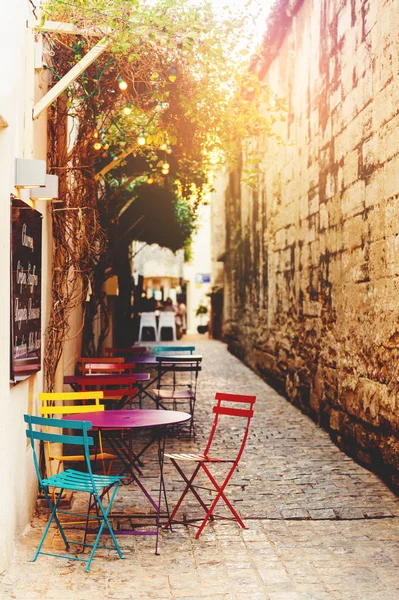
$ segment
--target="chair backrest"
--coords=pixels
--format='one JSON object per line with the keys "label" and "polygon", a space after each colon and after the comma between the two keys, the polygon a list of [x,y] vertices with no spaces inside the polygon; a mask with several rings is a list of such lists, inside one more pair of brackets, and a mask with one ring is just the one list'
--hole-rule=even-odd
{"label": "chair backrest", "polygon": [[154,312],[145,312],[141,314],[140,326],[152,326],[156,329],[157,329],[156,318],[156,316]]}
{"label": "chair backrest", "polygon": [[166,312],[161,312],[159,318],[159,328],[164,327],[175,327],[175,313],[170,311],[164,311]]}
{"label": "chair backrest", "polygon": [[[40,410],[41,415],[48,417],[55,415],[63,415],[96,412],[100,412],[104,410],[104,405],[99,403],[104,397],[103,391],[87,391],[85,392],[66,392],[58,393],[54,392],[42,393],[39,394],[39,399],[42,403]],[[92,400],[94,403],[89,404],[85,403]],[[74,404],[77,402],[86,402],[83,404]]]}
{"label": "chair backrest", "polygon": [[[208,454],[212,445],[219,422],[219,418],[222,416],[237,417],[245,420],[242,430],[242,438],[234,463],[238,464],[244,449],[248,435],[250,423],[254,413],[254,404],[257,396],[253,396],[219,392],[214,396],[217,402],[213,409],[214,419],[211,431],[204,453],[206,455]],[[235,403],[239,404],[238,408]]]}
{"label": "chair backrest", "polygon": [[198,373],[201,369],[202,355],[157,355],[155,358],[157,365],[158,372],[161,373],[165,369],[171,372],[193,372]]}
{"label": "chair backrest", "polygon": [[83,367],[83,375],[102,374],[119,374],[132,372],[136,367],[135,363],[128,363],[124,362],[118,363],[110,363],[105,361],[102,363],[86,363]]}
{"label": "chair backrest", "polygon": [[86,364],[99,364],[108,363],[108,364],[112,363],[119,364],[125,362],[123,357],[100,358],[96,357],[97,358],[79,357],[76,364],[78,369],[79,373],[83,373]]}
{"label": "chair backrest", "polygon": [[155,346],[154,350],[155,354],[162,354],[170,352],[175,353],[187,353],[191,355],[192,355],[195,350],[195,346],[170,345],[168,346]]}
{"label": "chair backrest", "polygon": [[131,397],[138,391],[134,386],[136,379],[133,375],[128,377],[115,375],[116,376],[104,375],[103,376],[99,375],[86,375],[85,377],[77,378],[76,383],[84,390],[99,386],[103,388],[102,391],[104,400],[119,398],[123,398],[125,396],[129,396]]}
{"label": "chair backrest", "polygon": [[[43,482],[39,467],[39,462],[37,454],[35,441],[42,441],[50,443],[54,442],[63,444],[67,444],[83,446],[87,470],[90,476],[92,487],[96,489],[90,462],[90,455],[89,448],[94,442],[92,437],[87,434],[92,428],[92,424],[88,421],[65,421],[61,419],[50,419],[43,417],[37,417],[25,414],[23,419],[27,424],[26,437],[30,440],[32,448],[35,468],[41,487]],[[76,430],[82,433],[72,435],[63,433],[62,429]],[[54,433],[57,429],[62,431],[59,433]],[[35,425],[38,429],[34,429]]]}
{"label": "chair backrest", "polygon": [[123,358],[123,357],[131,355],[139,355],[146,354],[147,350],[146,346],[135,346],[131,347],[123,348],[109,347],[105,348],[105,354],[109,357],[114,356]]}
{"label": "chair backrest", "polygon": [[88,375],[76,378],[76,384],[80,386],[84,390],[99,386],[104,388],[111,387],[119,387],[121,386],[128,387],[136,383],[136,379],[134,375],[127,374],[118,376],[118,374],[114,375],[99,374],[97,375]]}

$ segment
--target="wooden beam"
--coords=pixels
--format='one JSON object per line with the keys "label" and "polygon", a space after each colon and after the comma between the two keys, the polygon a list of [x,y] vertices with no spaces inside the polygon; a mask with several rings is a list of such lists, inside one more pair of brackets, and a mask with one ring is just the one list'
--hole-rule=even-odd
{"label": "wooden beam", "polygon": [[111,160],[104,168],[95,175],[95,179],[98,180],[103,176],[120,164],[121,161],[129,155],[136,149],[137,149],[137,144],[133,146],[130,146],[127,150],[123,152],[115,159]]}
{"label": "wooden beam", "polygon": [[43,111],[63,93],[69,85],[75,81],[77,77],[95,61],[104,51],[108,45],[107,39],[105,37],[86,53],[86,55],[75,65],[71,68],[69,72],[48,91],[35,105],[33,111],[33,120],[37,119]]}
{"label": "wooden beam", "polygon": [[92,28],[83,29],[78,27],[74,24],[54,21],[46,21],[42,24],[41,21],[34,21],[29,23],[29,27],[43,32],[56,33],[70,35],[76,35],[100,37],[104,36],[105,33],[109,33],[112,31],[109,29],[102,30],[91,27]]}

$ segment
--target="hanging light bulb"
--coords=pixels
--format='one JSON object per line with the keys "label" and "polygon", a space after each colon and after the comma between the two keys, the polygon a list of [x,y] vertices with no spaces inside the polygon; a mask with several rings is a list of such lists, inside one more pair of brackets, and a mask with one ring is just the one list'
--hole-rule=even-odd
{"label": "hanging light bulb", "polygon": [[137,141],[138,145],[143,146],[144,146],[146,142],[146,138],[144,134],[141,134],[137,139]]}
{"label": "hanging light bulb", "polygon": [[154,183],[154,179],[150,176],[149,176],[146,181],[147,184],[150,185]]}
{"label": "hanging light bulb", "polygon": [[175,82],[177,78],[177,71],[175,66],[172,66],[171,69],[169,77],[168,77],[171,82]]}
{"label": "hanging light bulb", "polygon": [[166,151],[167,149],[167,144],[165,143],[163,143],[160,147],[161,150]]}
{"label": "hanging light bulb", "polygon": [[168,153],[170,155],[172,152],[172,148],[170,147],[168,147],[167,151],[167,155]]}
{"label": "hanging light bulb", "polygon": [[123,113],[127,116],[131,114],[132,110],[131,104],[126,105],[123,109]]}
{"label": "hanging light bulb", "polygon": [[125,82],[121,76],[119,76],[117,80],[118,81],[118,85],[121,91],[125,91],[127,89],[128,85],[126,81]]}
{"label": "hanging light bulb", "polygon": [[166,162],[165,161],[162,165],[162,174],[164,175],[168,175],[169,173],[170,165]]}
{"label": "hanging light bulb", "polygon": [[93,148],[98,151],[102,149],[102,144],[100,142],[96,142],[93,144]]}

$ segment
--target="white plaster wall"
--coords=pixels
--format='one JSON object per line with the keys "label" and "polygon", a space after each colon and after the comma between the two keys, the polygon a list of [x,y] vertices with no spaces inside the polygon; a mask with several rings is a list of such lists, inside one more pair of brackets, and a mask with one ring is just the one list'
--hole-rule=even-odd
{"label": "white plaster wall", "polygon": [[[210,205],[200,207],[198,221],[198,229],[193,239],[192,250],[192,258],[189,263],[185,263],[184,273],[184,277],[187,283],[187,327],[188,333],[196,333],[196,328],[200,323],[200,319],[194,315],[200,303],[210,307],[209,295],[211,283],[199,284],[196,283],[196,274],[211,274],[211,236],[210,213]],[[207,323],[209,319],[209,313],[203,317],[203,324]]]}
{"label": "white plaster wall", "polygon": [[[2,368],[0,374],[0,480],[2,484],[0,488],[0,573],[5,570],[11,557],[15,540],[29,523],[37,492],[37,486],[30,447],[26,443],[23,413],[35,411],[37,394],[42,388],[43,378],[42,371],[16,386],[9,385],[10,304],[10,193],[14,193],[15,158],[46,158],[46,117],[42,117],[35,125],[25,124],[25,109],[27,98],[33,96],[36,81],[36,95],[45,92],[45,82],[30,68],[30,80],[26,80],[26,67],[27,55],[27,35],[26,22],[32,19],[31,7],[26,0],[14,0],[10,2],[0,0],[0,47],[2,59],[0,66],[0,115],[8,122],[8,127],[0,130],[0,273],[2,284],[0,298],[0,355]],[[49,268],[49,227],[46,202],[36,203],[36,208],[44,214],[43,232],[42,331],[46,326],[47,302],[46,292]]]}
{"label": "white plaster wall", "polygon": [[226,167],[222,167],[215,177],[213,184],[214,191],[212,192],[210,201],[211,219],[211,285],[214,290],[224,285],[224,267],[223,262],[219,262],[218,258],[226,252],[226,228],[225,199],[226,189],[228,185],[228,172]]}

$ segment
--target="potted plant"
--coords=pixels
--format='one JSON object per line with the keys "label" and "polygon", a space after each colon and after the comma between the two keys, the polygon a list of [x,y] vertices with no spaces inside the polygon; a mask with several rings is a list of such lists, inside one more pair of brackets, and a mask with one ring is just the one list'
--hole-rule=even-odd
{"label": "potted plant", "polygon": [[208,314],[208,309],[206,305],[200,304],[197,309],[196,312],[196,316],[199,317],[200,321],[201,324],[197,326],[197,329],[198,333],[202,334],[207,332],[208,330],[208,324],[203,325],[203,321],[204,315]]}

